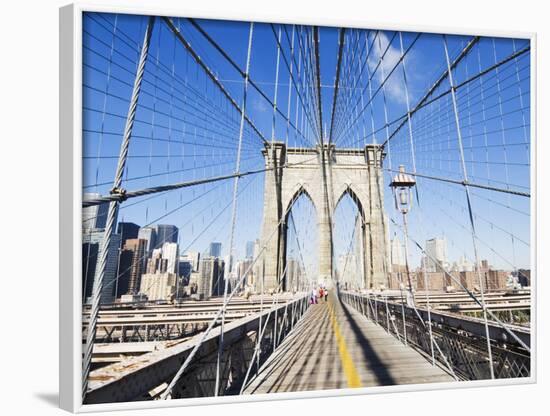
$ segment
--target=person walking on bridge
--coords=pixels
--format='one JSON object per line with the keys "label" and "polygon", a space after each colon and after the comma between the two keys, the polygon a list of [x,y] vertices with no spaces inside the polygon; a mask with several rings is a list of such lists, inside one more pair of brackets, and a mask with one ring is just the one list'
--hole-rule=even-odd
{"label": "person walking on bridge", "polygon": [[317,293],[315,289],[312,289],[310,301],[311,304],[316,304],[317,302]]}
{"label": "person walking on bridge", "polygon": [[324,288],[324,294],[325,302],[328,302],[328,289],[326,288]]}

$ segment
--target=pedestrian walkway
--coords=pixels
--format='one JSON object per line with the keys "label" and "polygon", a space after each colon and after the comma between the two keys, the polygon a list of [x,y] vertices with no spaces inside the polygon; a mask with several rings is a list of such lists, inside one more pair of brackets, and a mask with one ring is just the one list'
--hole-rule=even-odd
{"label": "pedestrian walkway", "polygon": [[262,367],[257,377],[249,383],[244,393],[249,394],[318,390],[389,385],[429,383],[453,381],[454,379],[439,367],[434,366],[419,353],[410,347],[404,345],[397,339],[350,307],[329,296],[329,303],[322,302],[311,306],[301,321]]}

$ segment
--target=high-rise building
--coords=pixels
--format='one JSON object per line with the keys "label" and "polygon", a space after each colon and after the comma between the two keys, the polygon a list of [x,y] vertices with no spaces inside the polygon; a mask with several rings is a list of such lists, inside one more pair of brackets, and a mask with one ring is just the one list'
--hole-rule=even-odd
{"label": "high-rise building", "polygon": [[254,257],[254,248],[255,242],[253,241],[248,241],[246,244],[246,259],[253,259]]}
{"label": "high-rise building", "polygon": [[178,239],[178,228],[174,225],[160,224],[155,225],[156,235],[156,242],[155,247],[162,247],[164,243],[177,243]]}
{"label": "high-rise building", "polygon": [[134,295],[137,294],[139,289],[141,276],[144,270],[144,264],[143,259],[145,255],[146,240],[134,239],[128,239],[124,245],[120,256],[119,275],[119,282],[117,290],[117,297],[126,294]]}
{"label": "high-rise building", "polygon": [[224,273],[224,261],[216,257],[204,257],[201,262],[199,277],[197,284],[197,294],[202,298],[206,299],[212,296],[221,296],[224,292],[224,283],[223,279]]}
{"label": "high-rise building", "polygon": [[254,282],[253,277],[253,273],[251,269],[253,261],[252,259],[246,259],[241,261],[236,264],[236,277],[238,281],[246,275],[243,282],[243,285],[253,285]]}
{"label": "high-rise building", "polygon": [[208,253],[210,257],[221,257],[221,252],[222,244],[219,242],[211,242],[209,247],[209,251]]}
{"label": "high-rise building", "polygon": [[146,251],[148,257],[156,246],[157,237],[156,239],[156,231],[154,227],[147,226],[149,227],[144,227],[140,228],[138,234],[138,238],[141,239],[146,240]]}
{"label": "high-rise building", "polygon": [[118,222],[117,233],[121,235],[121,240],[123,247],[128,239],[137,239],[139,234],[140,226],[134,223],[130,222]]}
{"label": "high-rise building", "polygon": [[[107,217],[108,211],[108,203],[104,203],[88,207],[82,209],[82,230],[98,229],[105,228],[106,224]],[[97,193],[83,193],[83,201],[99,198],[101,195]]]}
{"label": "high-rise building", "polygon": [[427,256],[426,263],[426,267],[428,272],[441,272],[448,267],[447,256],[447,246],[445,238],[433,238],[426,241],[426,252]]}
{"label": "high-rise building", "polygon": [[188,261],[187,261],[180,256],[178,271],[178,275],[182,277],[183,279],[183,284],[186,285],[188,284],[191,276],[192,270],[192,264]]}
{"label": "high-rise building", "polygon": [[303,274],[303,270],[301,265],[299,261],[293,258],[288,258],[286,268],[287,268],[286,275],[286,289],[292,291],[300,289],[301,278]]}
{"label": "high-rise building", "polygon": [[151,254],[151,257],[147,260],[146,269],[146,274],[162,273],[166,271],[167,264],[167,260],[162,258],[162,249],[154,249]]}
{"label": "high-rise building", "polygon": [[179,270],[179,261],[178,244],[171,242],[165,242],[162,247],[162,258],[167,261],[166,271],[170,273],[178,274]]}
{"label": "high-rise building", "polygon": [[391,265],[399,266],[403,266],[405,265],[405,261],[403,253],[402,244],[399,238],[396,235],[391,241]]}
{"label": "high-rise building", "polygon": [[149,300],[153,301],[160,300],[170,300],[175,296],[177,291],[180,290],[181,285],[179,285],[178,276],[173,273],[159,273],[151,274],[147,273],[142,275],[140,287],[140,293],[145,294]]}
{"label": "high-rise building", "polygon": [[191,266],[191,271],[196,273],[199,269],[200,263],[200,253],[198,252],[193,252],[189,251],[191,252],[187,252],[180,256],[180,263],[183,262],[188,262]]}
{"label": "high-rise building", "polygon": [[[104,234],[104,229],[91,229],[83,233],[83,256],[82,260],[83,274],[83,301],[87,303],[92,294],[94,282],[98,279],[99,275],[98,259],[102,257],[102,245]],[[103,282],[103,286],[100,298],[100,303],[112,303],[115,297],[117,280],[117,272],[119,260],[120,238],[120,234],[113,234],[111,237],[107,255],[107,262]]]}
{"label": "high-rise building", "polygon": [[475,271],[475,267],[474,263],[470,262],[464,255],[462,255],[457,262],[453,264],[453,269],[460,272],[471,272]]}

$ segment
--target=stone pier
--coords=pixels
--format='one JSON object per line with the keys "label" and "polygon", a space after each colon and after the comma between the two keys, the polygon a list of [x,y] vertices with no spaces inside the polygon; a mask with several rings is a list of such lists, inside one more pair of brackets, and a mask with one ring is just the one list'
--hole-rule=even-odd
{"label": "stone pier", "polygon": [[371,144],[362,149],[341,149],[330,146],[311,148],[287,148],[283,142],[274,142],[266,145],[263,151],[266,168],[274,168],[265,173],[263,224],[260,249],[266,247],[256,267],[259,273],[255,290],[261,289],[262,276],[265,290],[287,290],[283,274],[286,262],[286,240],[288,217],[294,203],[302,194],[310,199],[316,210],[319,247],[319,280],[331,281],[334,272],[333,261],[332,216],[340,200],[348,194],[356,204],[361,217],[362,248],[364,270],[361,285],[366,288],[374,288],[387,287],[387,232],[388,226],[383,207],[383,175],[381,170],[384,156],[381,146]]}

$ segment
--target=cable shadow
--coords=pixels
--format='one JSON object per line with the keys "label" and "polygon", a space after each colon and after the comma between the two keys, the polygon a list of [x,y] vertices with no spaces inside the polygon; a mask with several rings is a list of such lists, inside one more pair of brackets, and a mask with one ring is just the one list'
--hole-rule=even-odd
{"label": "cable shadow", "polygon": [[386,368],[385,364],[380,359],[372,347],[369,341],[365,336],[355,320],[349,311],[347,306],[338,297],[338,301],[345,315],[350,327],[355,335],[358,342],[362,350],[365,362],[370,370],[374,373],[379,385],[392,385],[397,383]]}
{"label": "cable shadow", "polygon": [[[268,382],[269,377],[283,365],[283,376],[286,372],[286,369],[294,363],[294,359],[306,345],[303,341],[303,339],[310,330],[307,324],[307,319],[311,319],[311,309],[307,312],[308,316],[303,317],[306,319],[300,321],[274,353],[276,355],[262,366],[262,368],[256,377],[262,377],[262,379],[249,394],[253,394],[263,385]],[[272,383],[274,384],[278,382],[280,376]],[[255,383],[252,379],[248,385],[251,385]],[[269,390],[270,393],[273,389],[273,385]],[[297,348],[295,346],[299,344]]]}

